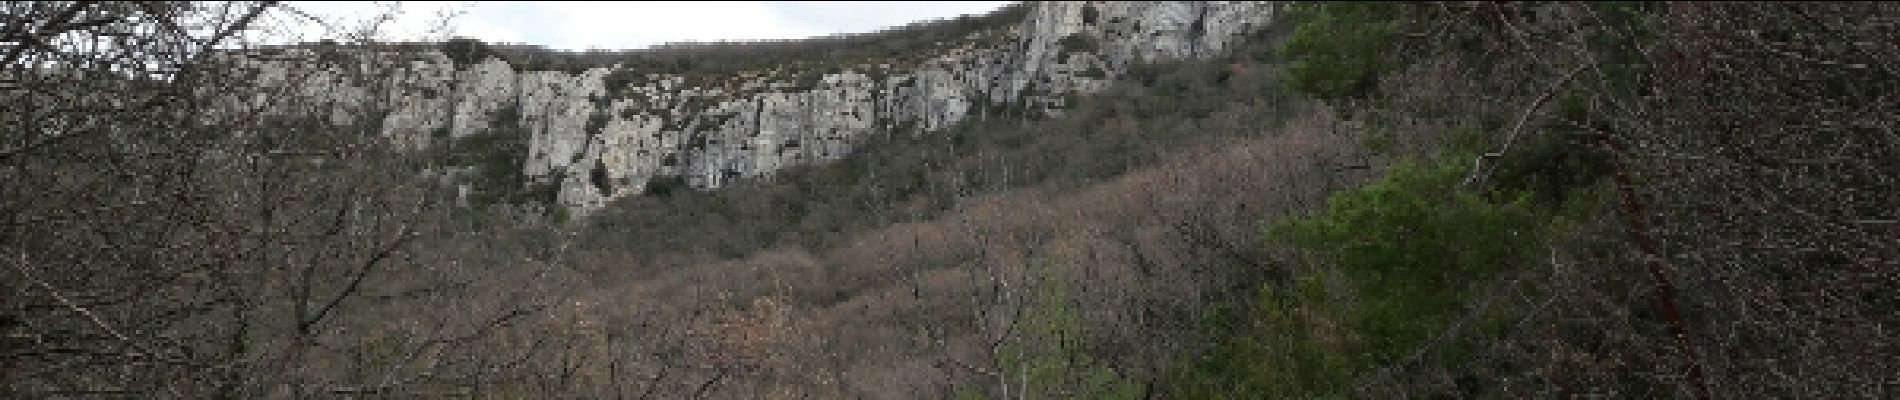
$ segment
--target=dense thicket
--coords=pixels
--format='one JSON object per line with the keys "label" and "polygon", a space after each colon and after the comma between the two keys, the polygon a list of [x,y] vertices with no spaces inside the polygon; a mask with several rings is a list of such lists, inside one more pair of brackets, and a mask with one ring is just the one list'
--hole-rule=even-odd
{"label": "dense thicket", "polygon": [[[510,342],[518,331],[506,325],[546,305],[562,270],[521,268],[552,264],[549,241],[494,224],[505,220],[450,211],[440,190],[420,177],[429,161],[404,153],[378,133],[377,120],[337,124],[315,117],[264,112],[313,108],[220,63],[215,48],[245,46],[258,28],[283,23],[286,11],[273,3],[123,2],[8,2],[0,10],[0,110],[0,306],[0,397],[26,398],[114,396],[204,398],[302,397],[391,391],[465,393],[492,384],[519,384],[519,377],[493,368],[541,347]],[[375,83],[377,71],[349,76]],[[544,261],[519,261],[528,253]]]}
{"label": "dense thicket", "polygon": [[1890,65],[1900,58],[1887,25],[1900,9],[1880,3],[1610,3],[1577,4],[1301,3],[1288,13],[1297,30],[1287,43],[1289,85],[1366,120],[1377,148],[1428,161],[1397,168],[1381,182],[1334,196],[1326,209],[1283,226],[1271,240],[1308,251],[1316,262],[1305,277],[1263,291],[1250,309],[1227,320],[1226,354],[1185,375],[1182,392],[1216,397],[1415,396],[1499,397],[1596,395],[1694,398],[1880,396],[1891,391],[1873,371],[1891,369],[1893,305],[1876,294],[1900,285],[1886,270],[1895,265],[1893,198],[1860,195],[1900,190],[1893,165],[1900,155],[1890,131],[1895,114],[1882,94],[1900,84]]}

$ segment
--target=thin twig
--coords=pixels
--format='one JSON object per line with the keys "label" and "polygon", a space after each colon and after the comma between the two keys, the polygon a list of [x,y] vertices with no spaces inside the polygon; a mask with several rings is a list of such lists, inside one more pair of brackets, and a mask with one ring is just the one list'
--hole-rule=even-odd
{"label": "thin twig", "polygon": [[43,288],[50,295],[66,307],[84,316],[96,326],[100,328],[113,337],[124,342],[140,353],[136,355],[150,355],[154,354],[141,344],[124,335],[90,310],[73,302],[60,293],[58,289],[50,284],[37,278],[26,265],[26,256],[23,252],[14,263],[15,267],[26,279]]}
{"label": "thin twig", "polygon": [[692,398],[704,398],[705,393],[726,376],[728,370],[722,368],[717,371],[716,375],[701,385],[695,392]]}
{"label": "thin twig", "polygon": [[416,237],[406,226],[398,233],[398,237],[382,249],[360,267],[347,285],[312,316],[308,320],[298,321],[298,333],[308,335],[314,326],[326,318],[341,302],[355,293],[370,272],[374,269],[375,265],[386,259],[410,240]]}
{"label": "thin twig", "polygon": [[[10,65],[23,56],[28,48],[35,47],[50,47],[38,38],[44,36],[52,36],[62,32],[58,30],[61,26],[65,25],[74,18],[82,11],[97,2],[93,1],[80,1],[71,5],[52,18],[48,20],[46,24],[29,32],[15,32],[21,43],[0,59],[0,66]],[[21,24],[23,29],[25,24]]]}

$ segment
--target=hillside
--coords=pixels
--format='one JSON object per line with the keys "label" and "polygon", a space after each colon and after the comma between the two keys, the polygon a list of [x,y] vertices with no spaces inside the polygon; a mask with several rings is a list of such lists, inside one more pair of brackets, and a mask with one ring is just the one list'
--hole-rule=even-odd
{"label": "hillside", "polygon": [[[1900,143],[1894,140],[1898,8],[1884,3],[1746,3],[1042,2],[872,34],[788,42],[675,46],[646,51],[575,54],[470,41],[394,44],[342,41],[254,47],[227,35],[280,5],[240,2],[204,9],[182,3],[36,2],[4,5],[2,48],[0,183],[0,397],[360,398],[365,397],[588,398],[1775,398],[1892,397],[1900,251]],[[165,27],[220,20],[205,32]]]}
{"label": "hillside", "polygon": [[[1272,21],[1273,7],[1263,3],[1101,3],[1046,2],[1011,6],[986,15],[804,43],[692,44],[633,52],[572,54],[529,47],[458,41],[438,45],[329,46],[343,50],[343,59],[314,63],[320,45],[263,50],[262,54],[237,54],[265,85],[290,86],[301,99],[297,106],[272,112],[330,114],[337,122],[368,117],[388,136],[453,153],[510,153],[492,164],[457,163],[478,203],[529,201],[560,205],[575,216],[596,210],[613,199],[641,194],[653,180],[677,177],[693,188],[717,188],[735,180],[764,176],[786,167],[824,163],[846,158],[863,138],[877,134],[920,134],[938,131],[971,117],[995,114],[1048,115],[1070,106],[1071,96],[1098,91],[1136,64],[1220,55]],[[334,79],[324,74],[349,65],[335,63],[359,63],[381,71],[388,79],[368,82]],[[285,79],[315,66],[307,81],[294,83]]]}

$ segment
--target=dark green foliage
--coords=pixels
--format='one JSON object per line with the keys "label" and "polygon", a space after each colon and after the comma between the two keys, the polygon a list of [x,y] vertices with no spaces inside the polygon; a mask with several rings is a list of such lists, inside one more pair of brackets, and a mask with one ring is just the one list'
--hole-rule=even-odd
{"label": "dark green foliage", "polygon": [[485,59],[496,55],[490,46],[476,39],[457,37],[444,42],[441,46],[441,50],[455,65],[459,67],[477,63]]}
{"label": "dark green foliage", "polygon": [[449,139],[444,160],[447,165],[475,167],[476,173],[471,183],[475,190],[470,199],[471,203],[482,206],[494,204],[551,204],[555,199],[559,185],[555,183],[531,183],[523,173],[528,150],[528,133],[519,123],[519,109],[504,106],[490,116],[490,125],[495,131]]}
{"label": "dark green foliage", "polygon": [[1268,240],[1297,247],[1326,267],[1307,271],[1289,280],[1266,285],[1247,307],[1235,307],[1205,325],[1226,335],[1214,357],[1187,371],[1174,388],[1182,397],[1306,398],[1336,394],[1357,376],[1399,361],[1442,329],[1472,295],[1469,287],[1530,264],[1552,215],[1533,206],[1524,192],[1501,201],[1457,188],[1468,168],[1457,156],[1436,164],[1400,163],[1379,181],[1332,196],[1322,213],[1282,222],[1269,229]]}
{"label": "dark green foliage", "polygon": [[627,88],[644,85],[646,82],[646,76],[638,71],[630,69],[616,69],[603,78],[604,89],[609,96],[617,95]]}
{"label": "dark green foliage", "polygon": [[647,183],[644,191],[643,196],[650,197],[668,197],[672,196],[676,193],[681,193],[691,189],[688,185],[683,177],[675,175],[663,175],[652,177]]}
{"label": "dark green foliage", "polygon": [[1499,203],[1456,188],[1469,168],[1461,161],[1469,157],[1452,157],[1450,162],[1426,166],[1403,165],[1393,168],[1385,179],[1330,198],[1325,212],[1313,218],[1289,221],[1274,232],[1299,246],[1327,255],[1352,283],[1359,297],[1356,326],[1364,336],[1368,352],[1383,361],[1413,347],[1428,334],[1434,319],[1451,311],[1461,298],[1460,283],[1481,281],[1502,270],[1518,264],[1529,252],[1537,234],[1527,194],[1519,194]]}
{"label": "dark green foliage", "polygon": [[1557,204],[1568,200],[1574,190],[1600,181],[1610,173],[1609,155],[1595,139],[1573,130],[1557,130],[1528,136],[1517,144],[1517,148],[1501,157],[1490,172],[1489,181],[1499,192],[1524,191],[1534,196],[1534,200],[1544,204]]}
{"label": "dark green foliage", "polygon": [[1330,100],[1366,99],[1375,95],[1380,77],[1393,71],[1400,66],[1396,52],[1403,41],[1401,13],[1405,11],[1405,6],[1392,2],[1298,2],[1289,9],[1286,20],[1297,26],[1282,50],[1290,63],[1285,76],[1290,87],[1321,99]]}

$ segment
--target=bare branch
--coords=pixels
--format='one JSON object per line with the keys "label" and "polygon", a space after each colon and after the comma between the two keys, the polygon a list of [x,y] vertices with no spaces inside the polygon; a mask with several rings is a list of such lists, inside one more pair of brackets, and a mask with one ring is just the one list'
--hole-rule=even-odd
{"label": "bare branch", "polygon": [[369,260],[363,263],[361,267],[357,269],[349,283],[312,316],[305,320],[298,322],[298,332],[305,335],[309,335],[312,327],[326,318],[342,301],[355,294],[367,275],[378,264],[415,237],[406,225],[400,231],[397,238],[383,247]]}
{"label": "bare branch", "polygon": [[1521,134],[1524,127],[1535,113],[1561,89],[1582,72],[1594,68],[1594,64],[1585,64],[1574,68],[1548,88],[1528,106],[1522,112],[1502,144],[1497,150],[1482,155],[1474,160],[1472,171],[1462,182],[1461,186],[1468,187],[1481,179],[1484,175],[1485,160],[1500,158],[1510,150],[1516,140]]}
{"label": "bare branch", "polygon": [[60,290],[48,283],[36,277],[26,265],[26,254],[20,254],[17,260],[13,262],[14,266],[27,280],[44,289],[47,293],[69,309],[84,316],[97,327],[103,330],[111,336],[141,352],[134,355],[144,355],[149,356],[154,354],[139,342],[133,340],[116,329],[90,310],[75,303],[62,294]]}
{"label": "bare branch", "polygon": [[54,17],[47,20],[45,24],[31,32],[15,32],[8,40],[18,40],[23,42],[11,50],[4,58],[0,58],[0,66],[10,66],[31,47],[45,47],[44,41],[38,40],[42,37],[53,36],[63,32],[62,28],[80,12],[97,2],[95,1],[79,1],[69,6]]}

